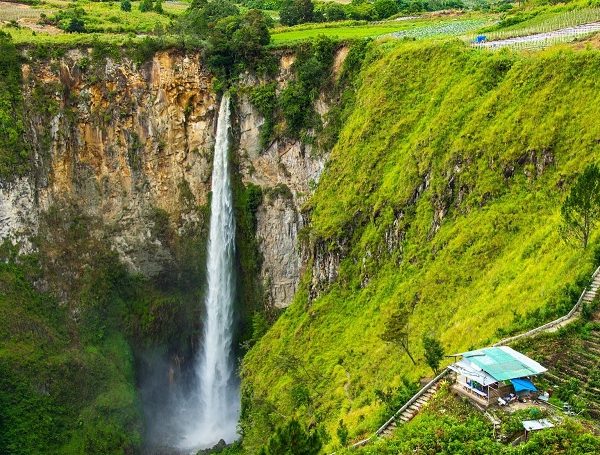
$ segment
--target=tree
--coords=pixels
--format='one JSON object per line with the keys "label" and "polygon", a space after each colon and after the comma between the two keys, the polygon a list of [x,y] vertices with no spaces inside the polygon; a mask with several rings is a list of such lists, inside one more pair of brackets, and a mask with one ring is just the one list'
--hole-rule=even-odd
{"label": "tree", "polygon": [[83,19],[76,17],[72,17],[74,18],[71,18],[67,27],[66,26],[66,31],[69,33],[85,33],[85,23]]}
{"label": "tree", "polygon": [[347,15],[352,19],[357,20],[373,20],[377,18],[377,13],[372,3],[366,2],[358,4],[351,4],[347,11]]}
{"label": "tree", "polygon": [[417,365],[410,351],[409,342],[409,321],[412,310],[406,306],[403,306],[397,310],[386,323],[384,331],[381,337],[382,340],[388,342],[393,343],[401,347],[409,357],[413,364],[413,365]]}
{"label": "tree", "polygon": [[425,358],[428,365],[433,371],[437,375],[439,367],[441,361],[444,357],[445,351],[439,339],[428,335],[424,335],[422,340],[425,351]]}
{"label": "tree", "polygon": [[242,57],[243,61],[252,62],[261,56],[263,52],[263,46],[269,44],[270,40],[270,36],[267,23],[267,18],[260,10],[252,9],[246,13],[240,22],[239,27],[232,35],[232,50]]}
{"label": "tree", "polygon": [[156,0],[153,8],[156,13],[161,14],[164,12],[162,4],[162,0]]}
{"label": "tree", "polygon": [[561,231],[565,239],[575,241],[586,248],[589,242],[591,232],[597,224],[600,218],[600,170],[596,164],[592,164],[587,166],[582,174],[579,175],[569,194],[565,200],[561,209],[563,224]]}
{"label": "tree", "polygon": [[120,7],[122,11],[126,12],[130,12],[132,8],[131,1],[129,0],[122,0],[120,4]]}
{"label": "tree", "polygon": [[204,10],[207,19],[209,23],[213,23],[222,18],[233,16],[239,16],[240,12],[239,8],[234,4],[227,0],[213,0],[206,3]]}
{"label": "tree", "polygon": [[312,21],[314,13],[314,6],[311,0],[283,0],[280,12],[280,21],[282,25],[295,25]]}
{"label": "tree", "polygon": [[216,27],[218,21],[225,18],[233,16],[239,16],[240,12],[236,6],[227,0],[212,1],[202,0],[194,0],[191,5],[184,14],[180,16],[179,23],[180,30],[185,34],[202,38],[206,38],[210,31],[211,27]]}
{"label": "tree", "polygon": [[398,13],[399,9],[398,3],[394,0],[375,0],[373,6],[377,14],[378,19],[385,19],[392,16],[397,13]]}
{"label": "tree", "polygon": [[212,71],[220,77],[225,79],[245,69],[254,69],[264,54],[264,46],[270,42],[270,36],[267,24],[269,20],[260,10],[249,10],[244,16],[228,16],[219,20],[209,28],[207,40],[208,44],[206,55],[208,64]]}
{"label": "tree", "polygon": [[208,1],[209,0],[192,0],[189,9],[202,9],[207,5]]}
{"label": "tree", "polygon": [[322,439],[318,430],[313,430],[309,432],[303,429],[297,420],[293,419],[286,424],[277,428],[275,434],[269,440],[266,446],[261,449],[260,455],[314,455],[318,454],[322,447]]}
{"label": "tree", "polygon": [[340,4],[334,2],[330,2],[325,5],[324,10],[324,15],[327,21],[338,21],[346,19],[346,13],[344,9]]}
{"label": "tree", "polygon": [[141,12],[145,12],[152,11],[153,7],[153,0],[141,0],[141,1],[139,5],[139,11]]}
{"label": "tree", "polygon": [[339,440],[342,447],[346,447],[348,444],[349,431],[343,420],[339,420],[339,425],[336,431]]}

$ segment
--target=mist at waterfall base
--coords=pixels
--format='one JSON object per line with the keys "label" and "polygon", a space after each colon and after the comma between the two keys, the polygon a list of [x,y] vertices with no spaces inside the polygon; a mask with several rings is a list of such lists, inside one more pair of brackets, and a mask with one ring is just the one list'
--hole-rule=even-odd
{"label": "mist at waterfall base", "polygon": [[234,270],[235,252],[235,221],[228,155],[229,147],[230,111],[228,95],[224,95],[221,101],[218,118],[213,164],[211,209],[207,260],[206,264],[207,284],[202,321],[203,333],[193,361],[173,374],[173,361],[167,361],[163,353],[148,353],[144,360],[154,372],[162,373],[147,376],[140,387],[145,410],[147,438],[151,446],[173,449],[158,453],[194,453],[199,449],[212,447],[222,439],[229,443],[237,439],[237,425],[240,409],[239,381],[235,373],[235,361],[232,345],[233,341],[235,282]]}

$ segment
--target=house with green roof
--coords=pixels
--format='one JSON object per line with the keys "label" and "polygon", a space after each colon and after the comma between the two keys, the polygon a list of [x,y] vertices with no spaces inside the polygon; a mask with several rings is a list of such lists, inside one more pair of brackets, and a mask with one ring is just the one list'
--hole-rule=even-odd
{"label": "house with green roof", "polygon": [[455,391],[482,405],[487,406],[493,403],[502,403],[507,395],[537,392],[536,388],[532,381],[533,377],[547,371],[543,366],[526,356],[507,346],[500,346],[487,348],[456,354],[456,357],[463,357],[458,361],[448,367],[456,373],[456,381],[453,387]]}

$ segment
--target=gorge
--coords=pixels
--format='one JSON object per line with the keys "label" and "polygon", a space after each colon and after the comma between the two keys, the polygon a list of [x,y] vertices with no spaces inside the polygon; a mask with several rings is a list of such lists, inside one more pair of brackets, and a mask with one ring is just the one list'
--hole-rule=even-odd
{"label": "gorge", "polygon": [[[299,282],[302,260],[297,238],[303,224],[300,207],[318,180],[326,155],[312,155],[311,145],[281,137],[262,151],[258,142],[263,119],[248,97],[257,80],[249,76],[245,92],[236,93],[230,125],[219,121],[218,95],[210,89],[211,77],[202,64],[200,56],[176,51],[160,52],[138,67],[135,62],[103,59],[87,69],[82,66],[93,50],[69,50],[63,57],[49,60],[32,60],[23,66],[23,84],[27,110],[28,138],[37,156],[31,173],[2,184],[0,201],[1,239],[19,245],[22,255],[44,250],[45,266],[53,270],[47,284],[62,297],[59,303],[74,320],[81,317],[83,282],[103,262],[141,282],[125,284],[116,292],[129,302],[125,313],[116,315],[118,330],[127,334],[134,350],[137,385],[146,418],[145,441],[151,446],[188,449],[212,445],[222,438],[229,442],[235,439],[239,397],[235,390],[221,393],[237,382],[229,368],[237,369],[240,342],[249,337],[251,314],[288,306]],[[218,206],[239,222],[214,216],[219,193],[215,181],[231,173],[230,200]],[[293,54],[282,54],[277,83],[283,88],[292,76]],[[236,336],[229,340],[209,326],[211,311],[215,320],[234,325]],[[232,267],[238,281],[205,264],[219,255],[211,249],[220,247],[225,256],[218,267]],[[235,298],[237,316],[216,313],[215,302]],[[228,237],[211,241],[212,221],[230,224]],[[205,404],[221,409],[205,422],[199,412]],[[226,410],[211,400],[228,394]],[[231,167],[222,170],[215,162],[226,165],[231,148]],[[222,434],[211,426],[228,422]],[[211,377],[215,361],[223,371]],[[215,342],[230,358],[215,353]],[[223,142],[229,135],[234,139],[231,147]],[[73,219],[79,219],[84,231],[73,225]],[[111,289],[101,300],[114,298]]]}
{"label": "gorge", "polygon": [[[0,189],[1,291],[2,340],[1,388],[11,391],[1,415],[0,444],[11,444],[9,453],[184,453],[243,438],[229,449],[256,455],[283,424],[296,419],[305,428],[327,432],[325,450],[339,450],[344,427],[352,440],[370,433],[419,379],[431,374],[424,362],[423,334],[435,334],[450,353],[485,344],[566,312],[597,259],[597,248],[575,249],[561,240],[559,207],[576,175],[594,159],[600,139],[597,73],[600,62],[598,49],[565,48],[532,54],[479,52],[460,42],[364,41],[337,44],[325,39],[287,49],[270,49],[271,73],[244,71],[227,87],[209,70],[203,54],[183,49],[156,50],[140,60],[83,46],[50,55],[25,54],[21,65],[24,133],[31,150],[30,169],[2,178]],[[408,340],[417,364],[380,337],[388,320],[401,308],[410,308]],[[287,127],[299,118],[304,122],[296,131]]]}

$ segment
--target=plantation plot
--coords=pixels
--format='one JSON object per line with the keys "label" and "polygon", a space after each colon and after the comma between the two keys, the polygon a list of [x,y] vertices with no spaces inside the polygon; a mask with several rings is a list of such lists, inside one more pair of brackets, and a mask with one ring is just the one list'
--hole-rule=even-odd
{"label": "plantation plot", "polygon": [[480,28],[487,22],[484,20],[473,19],[471,20],[460,20],[447,23],[439,23],[426,26],[416,27],[413,29],[392,33],[392,36],[399,38],[429,38],[429,37],[445,35],[450,36],[457,36]]}
{"label": "plantation plot", "polygon": [[595,33],[600,32],[600,21],[595,23],[587,24],[579,26],[571,27],[551,32],[542,33],[526,36],[522,36],[500,40],[483,42],[474,44],[474,46],[492,49],[506,47],[514,47],[530,49],[541,48],[555,44],[561,43],[570,42],[578,38],[587,36]]}
{"label": "plantation plot", "polygon": [[404,37],[417,39],[438,36],[459,36],[476,30],[488,24],[488,20],[484,19],[438,20],[411,19],[404,21],[393,21],[355,25],[354,23],[348,23],[344,25],[324,25],[317,27],[302,27],[279,29],[272,33],[272,43],[276,45],[285,44],[292,42],[311,39],[321,35],[333,38],[344,39],[356,39],[388,35],[402,38]]}
{"label": "plantation plot", "polygon": [[577,29],[582,26],[600,22],[600,8],[593,8],[589,9],[574,10],[569,12],[557,14],[539,16],[527,21],[499,30],[493,30],[483,33],[489,41],[496,41],[519,37],[549,33],[572,28]]}

